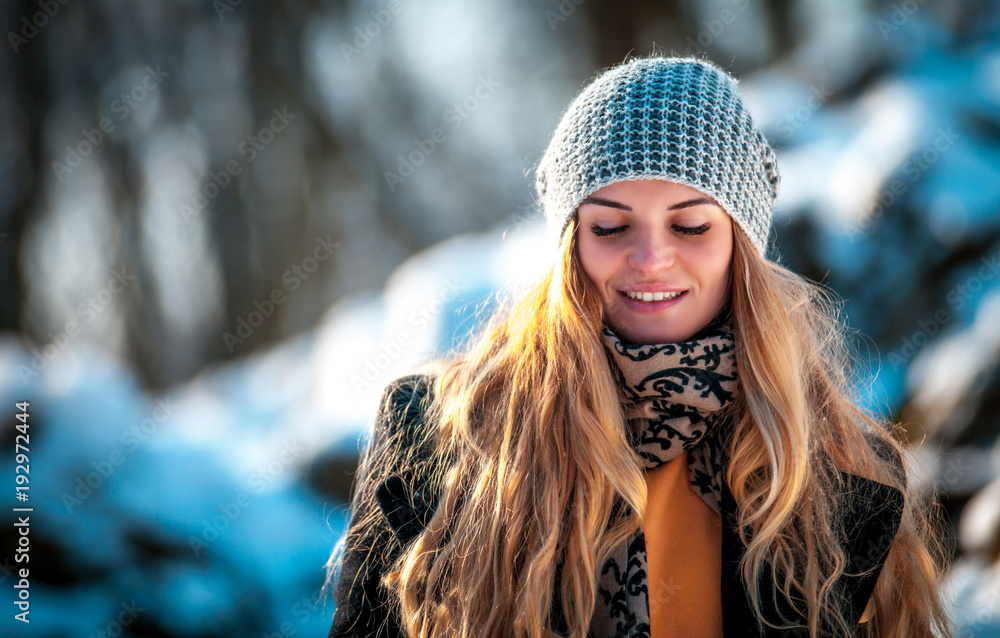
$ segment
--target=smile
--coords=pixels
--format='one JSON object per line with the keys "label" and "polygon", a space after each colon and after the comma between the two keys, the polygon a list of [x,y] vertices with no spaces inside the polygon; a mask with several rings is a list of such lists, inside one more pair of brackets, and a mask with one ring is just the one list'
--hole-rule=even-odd
{"label": "smile", "polygon": [[650,292],[618,291],[623,305],[633,312],[645,314],[650,313],[658,313],[666,311],[674,306],[683,302],[687,295],[687,290],[679,292]]}
{"label": "smile", "polygon": [[680,296],[685,291],[675,292],[641,292],[629,291],[625,293],[629,298],[646,302],[668,300],[673,299]]}

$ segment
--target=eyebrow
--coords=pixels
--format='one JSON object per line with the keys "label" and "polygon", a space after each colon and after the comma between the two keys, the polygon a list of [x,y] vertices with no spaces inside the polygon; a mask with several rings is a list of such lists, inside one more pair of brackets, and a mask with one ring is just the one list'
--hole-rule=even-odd
{"label": "eyebrow", "polygon": [[[582,200],[581,204],[596,204],[631,212],[633,209],[627,205],[600,197],[588,196]],[[667,210],[676,210],[698,205],[706,204],[716,206],[716,202],[709,198],[705,197],[698,197],[673,204]]]}

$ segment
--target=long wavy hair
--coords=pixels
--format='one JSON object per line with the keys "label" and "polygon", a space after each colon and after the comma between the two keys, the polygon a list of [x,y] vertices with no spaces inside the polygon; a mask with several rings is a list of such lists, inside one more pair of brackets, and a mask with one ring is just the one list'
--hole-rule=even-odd
{"label": "long wavy hair", "polygon": [[[398,552],[382,579],[410,637],[467,636],[554,637],[553,615],[560,612],[567,636],[585,638],[594,608],[599,569],[617,546],[642,526],[648,494],[640,464],[627,439],[623,405],[599,337],[604,310],[598,291],[582,271],[576,248],[575,215],[560,242],[559,257],[544,278],[492,316],[461,354],[426,367],[434,380],[426,401],[424,442],[443,460],[431,473],[440,501],[426,528],[404,548],[388,536],[372,541],[372,551]],[[769,567],[777,591],[808,619],[809,636],[860,635],[907,638],[954,634],[939,595],[938,582],[951,561],[933,491],[921,490],[874,450],[880,444],[900,452],[901,426],[870,416],[856,406],[852,359],[836,296],[824,287],[762,257],[735,223],[727,312],[734,328],[740,378],[724,476],[738,505],[738,521],[746,551],[739,566],[758,620],[775,627],[761,617],[760,575]],[[848,565],[837,535],[836,498],[840,477],[836,469],[867,477],[904,491],[903,519],[859,627],[848,626],[842,596],[834,585]],[[367,515],[353,517],[347,534],[363,534],[376,526],[378,509],[372,505],[374,486],[403,464],[396,450],[392,464],[379,460],[371,445],[362,459],[353,507]]]}

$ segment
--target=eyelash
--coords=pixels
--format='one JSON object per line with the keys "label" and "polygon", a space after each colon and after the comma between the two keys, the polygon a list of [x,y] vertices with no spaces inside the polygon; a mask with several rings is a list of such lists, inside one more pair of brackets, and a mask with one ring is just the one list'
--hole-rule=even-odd
{"label": "eyelash", "polygon": [[[626,227],[620,226],[612,228],[604,228],[595,224],[590,227],[593,234],[599,237],[606,237],[621,234],[617,232]],[[711,227],[707,224],[703,224],[694,228],[679,226],[674,227],[683,234],[694,236],[704,234]]]}

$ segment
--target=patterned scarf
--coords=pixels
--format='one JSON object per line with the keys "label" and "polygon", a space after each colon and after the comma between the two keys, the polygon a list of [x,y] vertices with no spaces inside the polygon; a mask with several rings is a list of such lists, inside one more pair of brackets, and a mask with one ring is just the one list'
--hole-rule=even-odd
{"label": "patterned scarf", "polygon": [[[725,416],[721,410],[732,401],[737,385],[735,346],[732,324],[717,318],[689,340],[670,344],[636,345],[625,342],[604,323],[602,335],[618,386],[626,398],[625,411],[630,428],[629,437],[645,468],[652,469],[688,451],[689,477],[692,489],[718,513],[720,509],[723,454],[719,424]],[[602,567],[596,604],[589,635],[603,637],[608,636],[649,637],[650,627],[645,544],[641,529],[618,548]]]}

